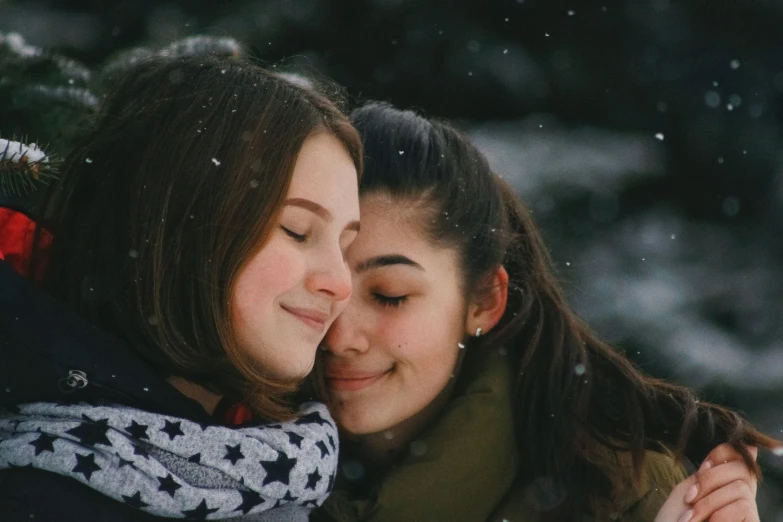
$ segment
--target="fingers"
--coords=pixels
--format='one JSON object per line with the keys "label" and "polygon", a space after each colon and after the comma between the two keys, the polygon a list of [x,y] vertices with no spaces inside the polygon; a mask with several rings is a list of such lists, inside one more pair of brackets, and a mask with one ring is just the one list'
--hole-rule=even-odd
{"label": "fingers", "polygon": [[758,460],[758,447],[754,446],[747,446],[748,450],[753,458],[753,460]]}
{"label": "fingers", "polygon": [[[734,447],[727,443],[725,443],[715,447],[707,456],[704,462],[710,461],[714,465],[721,464],[735,460],[742,460],[742,456]],[[758,455],[758,448],[754,446],[747,446],[747,448],[752,457],[756,460]]]}
{"label": "fingers", "polygon": [[685,498],[685,503],[696,503],[713,492],[735,481],[742,481],[746,483],[752,495],[751,498],[755,499],[757,484],[756,480],[742,460],[735,460],[727,463],[712,467],[704,466],[696,473],[696,483],[692,485],[686,493]]}
{"label": "fingers", "polygon": [[734,447],[727,443],[716,446],[707,456],[704,462],[708,461],[715,465],[722,464],[734,460],[742,460],[742,456]]}
{"label": "fingers", "polygon": [[755,503],[743,500],[740,500],[722,508],[717,511],[709,518],[709,522],[760,522],[758,512]]}
{"label": "fingers", "polygon": [[754,521],[758,518],[755,500],[755,496],[747,482],[743,480],[736,480],[723,486],[697,501],[691,508],[692,516],[689,522],[702,522],[708,520],[714,522],[720,519],[710,518],[717,515],[721,510],[726,509],[726,512],[733,515],[731,522]]}

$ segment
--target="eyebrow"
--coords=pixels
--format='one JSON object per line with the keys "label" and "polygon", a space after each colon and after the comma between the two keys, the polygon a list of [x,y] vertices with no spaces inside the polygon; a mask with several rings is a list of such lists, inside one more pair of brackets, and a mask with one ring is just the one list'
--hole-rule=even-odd
{"label": "eyebrow", "polygon": [[396,265],[401,265],[410,266],[418,269],[424,271],[424,268],[418,263],[403,255],[397,254],[392,254],[390,255],[383,255],[374,257],[361,262],[355,267],[354,272],[359,273],[373,269]]}
{"label": "eyebrow", "polygon": [[[316,202],[302,198],[292,198],[285,201],[284,205],[296,206],[311,211],[329,223],[333,218],[332,214],[325,208]],[[360,224],[359,221],[352,221],[346,226],[346,230],[350,230],[359,232],[360,228]]]}

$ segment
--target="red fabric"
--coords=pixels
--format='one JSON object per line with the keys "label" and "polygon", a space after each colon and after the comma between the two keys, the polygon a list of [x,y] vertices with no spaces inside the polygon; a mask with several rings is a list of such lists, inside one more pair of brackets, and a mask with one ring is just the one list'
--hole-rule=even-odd
{"label": "red fabric", "polygon": [[233,426],[239,426],[251,420],[253,416],[252,412],[244,403],[238,403],[228,408],[224,416],[223,421],[226,425]]}
{"label": "red fabric", "polygon": [[[22,276],[29,277],[29,264],[32,253],[36,227],[36,223],[24,214],[14,210],[0,207],[0,257]],[[40,238],[40,246],[44,253],[51,247],[52,235],[43,229]],[[41,280],[44,272],[40,270],[35,276],[35,280]]]}

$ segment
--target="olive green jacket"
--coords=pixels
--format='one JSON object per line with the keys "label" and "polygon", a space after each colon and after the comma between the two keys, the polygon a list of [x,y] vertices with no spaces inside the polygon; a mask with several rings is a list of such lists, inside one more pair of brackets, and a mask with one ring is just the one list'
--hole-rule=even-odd
{"label": "olive green jacket", "polygon": [[[540,495],[533,494],[530,486],[516,480],[519,460],[514,438],[511,403],[511,367],[508,357],[496,352],[487,358],[463,392],[453,398],[434,424],[419,437],[416,455],[411,454],[386,474],[372,498],[352,498],[348,492],[337,487],[325,504],[311,516],[311,520],[326,522],[391,521],[496,522],[535,522],[539,520]],[[580,519],[586,522],[617,520],[624,522],[652,522],[673,487],[686,477],[685,469],[665,455],[648,451],[645,471],[640,485],[634,486],[625,478],[630,476],[630,458],[608,452],[601,464],[611,474],[616,469],[618,478],[612,497],[599,505],[593,506],[594,514]]]}

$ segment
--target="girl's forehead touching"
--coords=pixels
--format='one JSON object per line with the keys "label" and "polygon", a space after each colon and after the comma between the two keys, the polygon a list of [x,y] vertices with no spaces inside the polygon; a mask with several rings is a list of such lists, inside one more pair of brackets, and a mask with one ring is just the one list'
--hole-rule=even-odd
{"label": "girl's forehead touching", "polygon": [[385,227],[395,227],[400,229],[413,240],[418,239],[429,240],[431,227],[436,221],[436,211],[428,198],[424,196],[418,198],[395,196],[382,191],[367,194],[360,197],[361,220],[363,228],[365,222],[377,231],[380,227],[384,227],[383,232],[387,231]]}
{"label": "girl's forehead touching", "polygon": [[422,199],[417,200],[397,198],[385,193],[372,193],[361,197],[361,230],[356,239],[347,252],[347,258],[352,270],[365,271],[360,269],[368,265],[373,267],[392,266],[384,263],[372,263],[372,259],[383,256],[404,256],[418,264],[425,272],[438,271],[456,264],[457,252],[450,248],[446,248],[432,240],[430,229],[436,217],[436,211]]}

